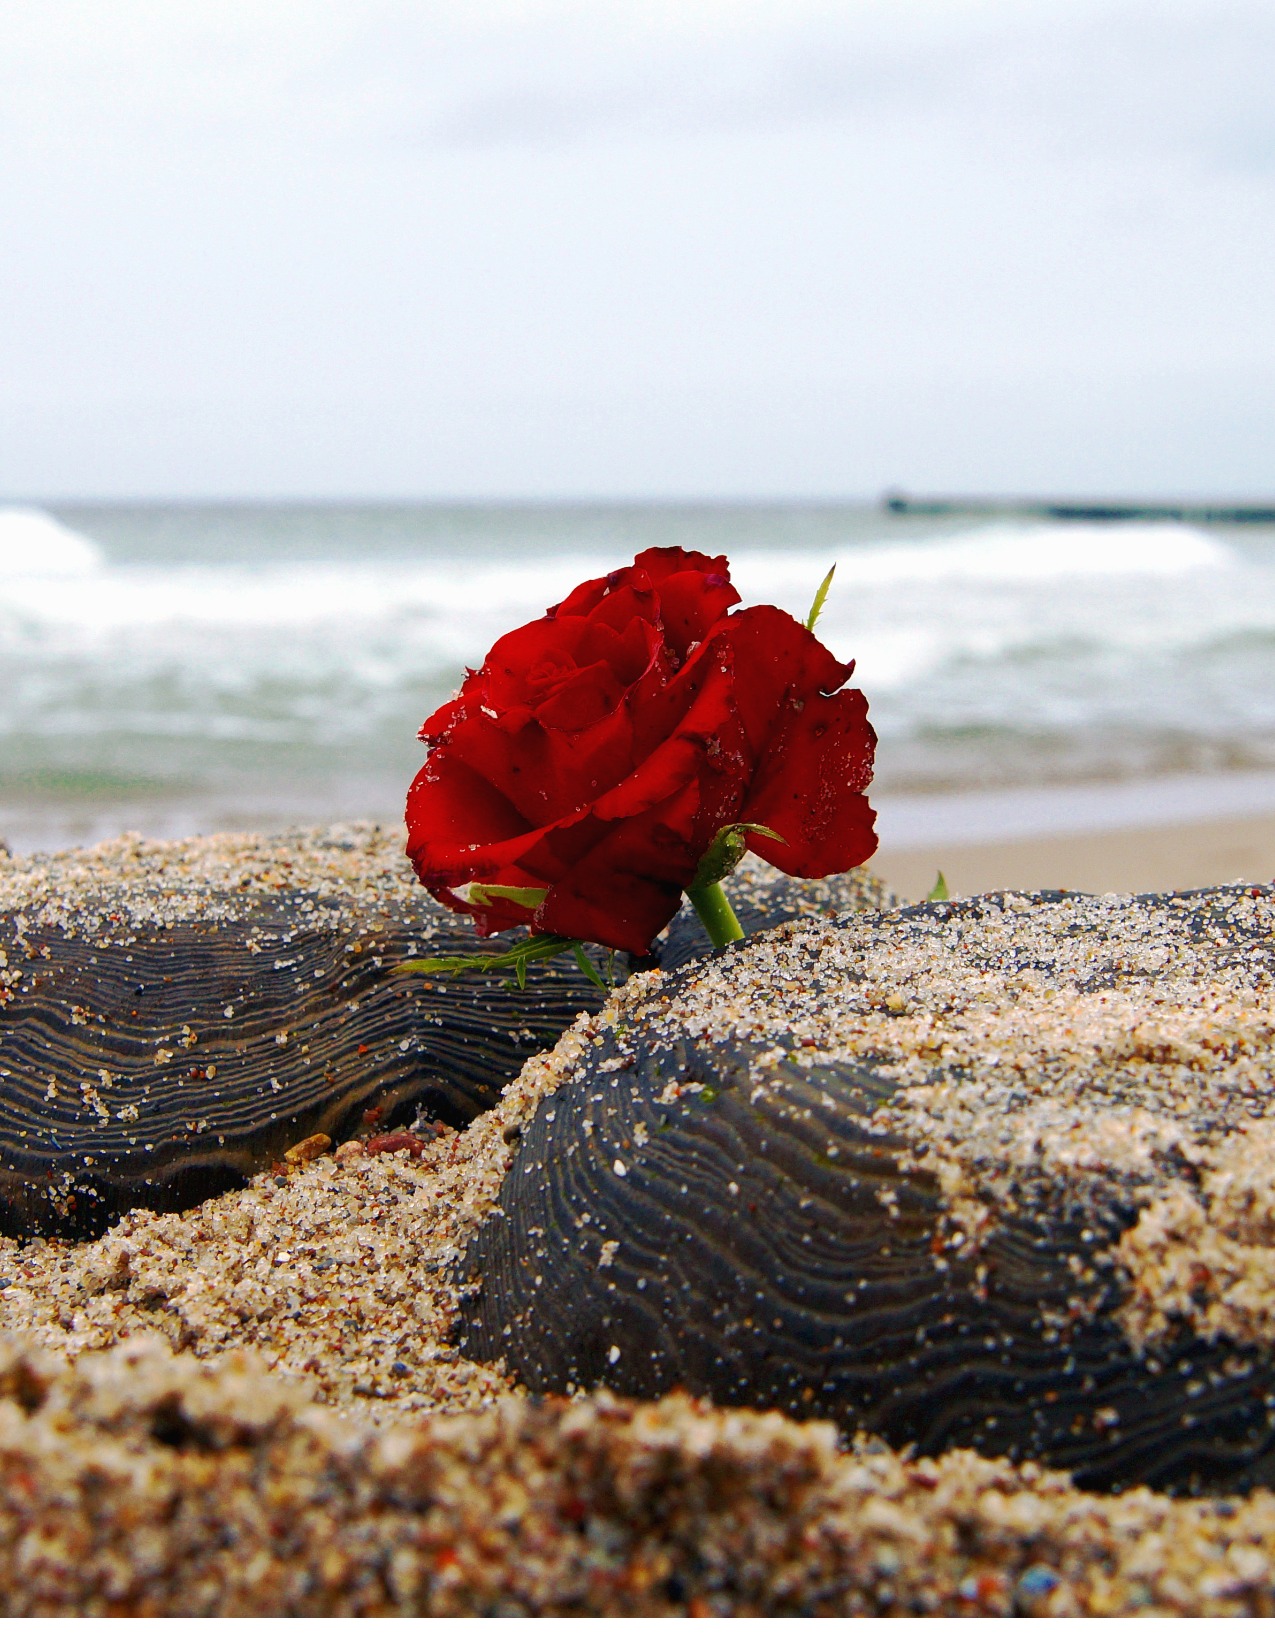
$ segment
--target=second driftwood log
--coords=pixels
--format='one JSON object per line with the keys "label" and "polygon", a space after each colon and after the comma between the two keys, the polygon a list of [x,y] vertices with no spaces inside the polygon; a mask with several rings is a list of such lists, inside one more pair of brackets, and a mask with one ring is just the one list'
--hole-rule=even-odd
{"label": "second driftwood log", "polygon": [[471,1356],[499,1357],[535,1391],[608,1386],[643,1398],[681,1387],[715,1400],[828,1418],[929,1454],[961,1445],[1072,1469],[1086,1486],[1111,1488],[1140,1482],[1194,1492],[1275,1484],[1275,901],[1269,888],[1129,899],[1013,895],[786,926],[672,974],[632,982],[596,1021],[588,1051],[528,1119],[500,1201],[468,1254],[461,1340]]}

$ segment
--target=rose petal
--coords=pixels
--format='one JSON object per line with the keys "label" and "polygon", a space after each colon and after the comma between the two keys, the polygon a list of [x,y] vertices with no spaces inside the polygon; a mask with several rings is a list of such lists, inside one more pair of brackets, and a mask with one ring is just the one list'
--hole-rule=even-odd
{"label": "rose petal", "polygon": [[551,616],[590,615],[610,595],[619,589],[626,588],[635,591],[643,601],[649,604],[649,615],[654,620],[659,615],[649,575],[637,572],[633,565],[598,579],[587,581],[578,586],[562,601],[549,611]]}
{"label": "rose petal", "polygon": [[584,667],[600,659],[605,660],[620,680],[628,686],[635,684],[656,664],[664,650],[664,641],[659,626],[635,614],[623,628],[612,629],[610,625],[595,624],[582,636],[577,652],[580,665]]}
{"label": "rose petal", "polygon": [[705,658],[694,671],[690,665],[679,689],[690,700],[680,721],[628,777],[620,782],[596,803],[592,811],[600,819],[615,820],[642,813],[708,768],[741,769],[730,733],[736,725],[729,675],[712,658]]}
{"label": "rose petal", "polygon": [[543,728],[537,720],[517,720],[511,712],[496,718],[481,714],[469,717],[448,736],[447,751],[479,773],[493,775],[493,782],[530,826],[543,826],[579,812],[633,769],[633,735],[629,702],[622,701],[611,715],[575,733]]}
{"label": "rose petal", "polygon": [[449,730],[467,717],[471,711],[471,707],[466,701],[467,686],[450,700],[445,702],[426,719],[419,731],[418,738],[431,743],[443,738]]}
{"label": "rose petal", "polygon": [[789,875],[821,877],[864,863],[876,850],[875,814],[862,793],[871,778],[875,737],[867,718],[866,699],[856,690],[844,690],[831,696],[816,695],[781,715],[742,806],[742,819],[778,831],[783,842],[753,835],[748,838],[749,848]]}
{"label": "rose petal", "polygon": [[413,858],[431,840],[450,842],[482,842],[523,835],[530,824],[492,783],[464,762],[435,759],[421,768],[408,793],[406,815],[409,834],[408,852]]}
{"label": "rose petal", "polygon": [[660,601],[657,592],[650,587],[649,581],[644,579],[639,584],[621,583],[608,590],[584,617],[591,633],[600,630],[621,634],[637,619],[658,633],[660,626]]}
{"label": "rose petal", "polygon": [[[714,571],[707,573],[687,573],[670,578],[659,585],[660,610],[665,636],[680,662],[685,660],[696,645],[700,643],[731,606],[740,599],[725,574]],[[726,558],[714,558],[724,567]]]}
{"label": "rose petal", "polygon": [[614,711],[624,694],[625,686],[605,659],[578,670],[553,692],[538,703],[535,710],[535,718],[544,728],[562,732],[580,731],[602,720]]}
{"label": "rose petal", "polygon": [[849,679],[854,667],[840,664],[828,649],[788,613],[770,606],[757,606],[725,619],[716,629],[709,645],[720,639],[731,648],[731,669],[737,705],[753,753],[759,755],[771,739],[773,727],[784,706],[793,700],[804,701],[808,696],[833,692]]}
{"label": "rose petal", "polygon": [[538,931],[563,933],[636,954],[646,954],[653,939],[674,915],[699,859],[692,837],[700,803],[697,781],[693,780],[648,812],[614,826],[554,884],[533,918]]}

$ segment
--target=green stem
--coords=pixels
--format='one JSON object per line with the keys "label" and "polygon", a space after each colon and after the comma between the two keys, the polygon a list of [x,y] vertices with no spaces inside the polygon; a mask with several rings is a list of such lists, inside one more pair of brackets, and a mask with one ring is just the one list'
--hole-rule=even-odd
{"label": "green stem", "polygon": [[720,949],[733,941],[744,937],[742,929],[731,907],[720,882],[715,882],[697,889],[688,890],[692,902],[715,948]]}

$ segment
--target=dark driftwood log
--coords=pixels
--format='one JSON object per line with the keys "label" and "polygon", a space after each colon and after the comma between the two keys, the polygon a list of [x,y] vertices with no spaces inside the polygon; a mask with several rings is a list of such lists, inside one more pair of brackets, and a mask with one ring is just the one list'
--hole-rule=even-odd
{"label": "dark driftwood log", "polygon": [[[362,1127],[381,1131],[425,1115],[460,1127],[494,1102],[530,1052],[550,1045],[575,1016],[601,1000],[569,956],[538,967],[524,991],[506,989],[504,977],[469,974],[446,980],[397,975],[392,967],[412,955],[471,953],[479,946],[468,920],[450,916],[417,890],[391,857],[388,885],[377,889],[269,890],[257,882],[245,890],[208,889],[208,920],[174,920],[162,897],[161,871],[144,863],[134,882],[153,886],[154,915],[136,898],[120,906],[109,883],[95,895],[77,895],[67,919],[50,921],[50,900],[0,911],[0,1232],[90,1236],[128,1207],[183,1208],[239,1184],[305,1138],[321,1132],[338,1141]],[[276,851],[288,869],[275,880],[306,881],[306,843],[291,839]],[[187,876],[183,891],[199,902],[199,882]],[[362,837],[341,850],[356,858]]]}
{"label": "dark driftwood log", "polygon": [[[0,1233],[91,1237],[127,1208],[182,1209],[237,1185],[312,1134],[340,1140],[362,1128],[384,1131],[423,1115],[460,1127],[491,1106],[531,1052],[551,1046],[566,1025],[602,1000],[569,955],[535,964],[524,989],[511,989],[512,975],[465,974],[448,979],[396,975],[394,965],[411,957],[504,950],[507,940],[478,941],[469,920],[446,912],[416,886],[395,836],[355,825],[257,838],[210,838],[174,845],[120,843],[82,854],[8,862],[0,876]],[[874,878],[836,879],[807,893],[765,867],[738,877],[742,912],[750,925],[798,909],[878,903],[886,897]],[[623,980],[629,964],[592,949],[596,966]],[[672,936],[680,951],[693,953],[699,921]]]}
{"label": "dark driftwood log", "polygon": [[[799,1417],[823,1416],[928,1454],[961,1445],[1072,1469],[1082,1484],[1106,1489],[1141,1482],[1181,1491],[1275,1485],[1275,1365],[1269,1347],[1183,1332],[1139,1351],[1116,1317],[1131,1288],[1111,1249],[1138,1216],[1132,1182],[1096,1173],[1072,1185],[1026,1176],[970,1259],[951,1247],[950,1211],[914,1140],[880,1125],[895,1087],[876,1070],[774,1057],[775,1044],[672,1036],[665,1023],[603,1030],[576,1071],[543,1101],[525,1127],[495,1216],[482,1227],[467,1257],[460,1341],[471,1357],[501,1357],[533,1391],[606,1386],[647,1398],[680,1386],[723,1403],[779,1408]],[[1211,922],[1207,895],[1183,920],[1208,969],[1246,955],[1269,984],[1270,960],[1250,934]],[[931,929],[962,909],[951,905],[875,919],[883,944],[896,923]],[[693,985],[697,972],[685,968],[667,987],[674,1000]],[[1096,967],[1093,990],[1107,989],[1113,975]]]}

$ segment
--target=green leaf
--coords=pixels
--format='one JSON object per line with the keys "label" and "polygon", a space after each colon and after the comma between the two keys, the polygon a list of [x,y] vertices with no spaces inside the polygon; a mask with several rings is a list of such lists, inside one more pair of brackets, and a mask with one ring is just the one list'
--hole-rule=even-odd
{"label": "green leaf", "polygon": [[584,974],[597,988],[605,993],[606,987],[599,973],[585,952],[581,943],[577,943],[573,948],[576,961]]}
{"label": "green leaf", "polygon": [[577,942],[557,936],[533,935],[524,938],[504,952],[418,959],[397,964],[393,972],[456,975],[468,971],[489,972],[511,967],[524,970],[527,962],[549,957],[572,949]]}
{"label": "green leaf", "polygon": [[816,593],[805,627],[809,631],[813,632],[820,616],[830,590],[836,569],[835,562],[830,568]]}
{"label": "green leaf", "polygon": [[487,906],[497,899],[502,899],[528,909],[536,909],[542,904],[548,893],[547,888],[489,884],[473,882],[464,889],[461,896],[470,903],[481,906]]}
{"label": "green leaf", "polygon": [[781,834],[769,828],[748,822],[738,822],[719,829],[698,864],[695,875],[688,889],[691,895],[721,880],[735,869],[747,852],[744,832],[752,832],[781,842],[785,840]]}
{"label": "green leaf", "polygon": [[941,870],[937,872],[936,881],[930,892],[925,896],[926,902],[941,901],[947,901],[950,897],[944,874]]}
{"label": "green leaf", "polygon": [[579,941],[555,935],[528,935],[502,952],[408,960],[396,965],[392,972],[455,976],[470,971],[487,973],[512,968],[519,987],[525,989],[529,964],[569,951],[573,952],[582,970],[591,983],[604,992],[608,988]]}

